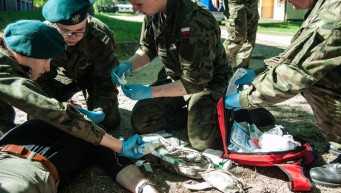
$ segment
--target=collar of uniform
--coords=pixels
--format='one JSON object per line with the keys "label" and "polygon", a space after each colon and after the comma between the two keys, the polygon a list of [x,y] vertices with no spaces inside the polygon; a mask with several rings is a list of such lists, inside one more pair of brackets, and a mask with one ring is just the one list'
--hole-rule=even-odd
{"label": "collar of uniform", "polygon": [[[154,24],[156,24],[158,25],[158,29],[159,27],[161,32],[162,31],[168,26],[169,22],[170,23],[175,20],[176,20],[177,15],[176,17],[177,10],[179,12],[181,12],[179,8],[180,8],[179,5],[181,5],[182,0],[168,0],[167,3],[166,14],[167,16],[164,20],[162,14],[164,13],[159,12],[156,17],[152,17],[154,18]],[[157,22],[155,23],[155,20],[156,18]]]}
{"label": "collar of uniform", "polygon": [[176,5],[179,0],[168,0],[167,2],[167,6],[166,10],[167,14],[167,17],[172,15],[172,14],[174,11],[176,7]]}

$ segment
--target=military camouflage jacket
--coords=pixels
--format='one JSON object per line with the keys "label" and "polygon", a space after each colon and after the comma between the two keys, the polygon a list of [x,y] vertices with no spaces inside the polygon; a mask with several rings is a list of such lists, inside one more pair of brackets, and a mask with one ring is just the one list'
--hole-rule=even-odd
{"label": "military camouflage jacket", "polygon": [[94,17],[89,16],[87,26],[87,34],[76,46],[71,54],[67,54],[67,50],[63,55],[52,59],[51,64],[54,68],[46,76],[45,73],[43,78],[55,78],[57,74],[56,67],[58,68],[59,73],[61,72],[72,81],[76,81],[81,89],[87,89],[89,95],[89,99],[88,103],[93,105],[93,109],[102,108],[106,114],[107,110],[112,108],[114,96],[118,93],[116,86],[112,81],[110,74],[111,69],[120,63],[115,55],[115,42],[114,35],[106,25]]}
{"label": "military camouflage jacket", "polygon": [[158,13],[153,16],[146,16],[144,20],[141,37],[141,45],[140,49],[144,51],[151,60],[157,56],[163,62],[167,75],[174,80],[180,80],[189,94],[200,92],[206,89],[222,94],[227,85],[231,71],[227,63],[226,54],[220,41],[220,29],[214,17],[205,9],[199,6],[190,0],[168,0],[167,11],[167,17],[164,17],[162,13]]}
{"label": "military camouflage jacket", "polygon": [[47,122],[56,127],[74,136],[94,144],[99,144],[105,132],[104,130],[98,127],[77,110],[73,107],[66,103],[63,104],[54,99],[46,97],[40,87],[34,81],[30,80],[24,66],[20,65],[9,55],[7,51],[0,49],[0,100],[1,100],[37,118]]}
{"label": "military camouflage jacket", "polygon": [[[341,97],[341,11],[341,0],[318,0],[308,17],[303,23],[300,29],[292,40],[291,44],[283,53],[276,57],[264,61],[269,68],[254,80],[251,87],[241,92],[240,101],[242,107],[259,106],[264,106],[281,102],[294,96],[306,89],[308,89],[315,93],[319,93],[319,97],[329,97],[340,101]],[[339,101],[339,108],[341,106]]]}

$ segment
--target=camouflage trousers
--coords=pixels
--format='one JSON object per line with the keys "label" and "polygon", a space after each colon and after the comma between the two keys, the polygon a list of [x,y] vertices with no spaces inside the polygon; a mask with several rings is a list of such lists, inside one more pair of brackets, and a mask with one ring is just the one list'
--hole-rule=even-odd
{"label": "camouflage trousers", "polygon": [[183,97],[165,97],[141,100],[137,102],[132,111],[132,116],[131,118],[132,126],[138,133],[143,134],[163,130],[181,129],[187,127],[189,140],[193,148],[200,150],[206,149],[210,147],[212,148],[216,147],[215,142],[219,133],[215,126],[215,116],[217,100],[213,98],[209,92],[202,92],[192,95],[188,101],[185,101]]}
{"label": "camouflage trousers", "polygon": [[[220,139],[220,135],[215,124],[216,116],[216,108],[219,97],[212,97],[218,95],[206,90],[205,91],[193,94],[186,100],[182,97],[162,97],[158,98],[141,100],[136,103],[132,111],[131,121],[133,129],[138,133],[143,134],[149,133],[161,130],[170,130],[187,128],[189,141],[194,149],[203,150],[209,148],[214,148],[218,145],[217,138]],[[153,84],[154,85],[166,84],[170,81],[160,81]]]}
{"label": "camouflage trousers", "polygon": [[10,129],[14,127],[15,127],[14,120],[15,122],[15,111],[13,107],[7,103],[3,101],[0,100],[0,132],[4,133],[8,131]]}
{"label": "camouflage trousers", "polygon": [[256,39],[256,35],[259,17],[258,8],[258,0],[224,0],[225,11],[224,12],[226,24],[226,28],[228,33],[228,37],[224,42],[224,46],[230,65],[235,58],[236,62],[236,66],[233,68],[235,69],[239,67],[248,67],[249,61],[252,55],[252,53],[255,43]]}
{"label": "camouflage trousers", "polygon": [[310,88],[303,91],[303,95],[311,107],[314,113],[317,123],[317,124],[323,135],[329,143],[335,147],[339,150],[341,150],[341,97],[337,97],[335,93],[328,94],[324,92],[321,92],[313,87]]}
{"label": "camouflage trousers", "polygon": [[[41,80],[36,82],[42,87],[43,90],[49,97],[54,98],[61,102],[65,102],[72,98],[74,94],[82,90],[85,98],[88,110],[93,110],[94,108],[92,100],[96,97],[95,94],[90,91],[90,89],[81,89],[76,82],[64,82],[60,80],[52,79]],[[121,118],[120,115],[118,105],[118,99],[116,93],[112,100],[111,106],[107,112],[105,112],[105,118],[99,125],[108,131],[109,131],[117,127],[120,123]]]}

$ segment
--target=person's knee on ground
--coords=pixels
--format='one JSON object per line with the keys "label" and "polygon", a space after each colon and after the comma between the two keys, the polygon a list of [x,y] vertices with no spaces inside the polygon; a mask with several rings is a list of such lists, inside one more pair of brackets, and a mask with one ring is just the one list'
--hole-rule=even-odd
{"label": "person's knee on ground", "polygon": [[166,130],[185,129],[187,126],[187,108],[184,107],[185,105],[184,99],[181,97],[163,97],[165,98],[150,99],[138,101],[135,105],[132,111],[131,120],[131,124],[133,129],[139,134],[143,134],[150,133],[162,130]]}
{"label": "person's knee on ground", "polygon": [[216,126],[216,108],[220,95],[215,93],[207,92],[202,92],[200,93],[193,94],[189,102],[188,109],[189,109],[188,120],[188,125],[187,125],[189,141],[191,145],[194,149],[200,150],[204,150],[208,148],[214,148],[214,149],[218,147],[217,142],[218,137],[220,134]]}
{"label": "person's knee on ground", "polygon": [[132,192],[138,192],[139,188],[142,189],[141,193],[142,192],[154,193],[158,192],[149,182],[136,165],[131,164],[122,169],[117,175],[116,177],[116,181],[121,185],[128,190]]}
{"label": "person's knee on ground", "polygon": [[202,134],[199,136],[192,133],[193,134],[188,134],[189,136],[189,141],[192,147],[193,148],[200,151],[203,150],[205,150],[209,148],[216,149],[222,149],[222,145],[221,138],[220,134],[217,129],[211,130],[211,133],[208,135],[202,135]]}

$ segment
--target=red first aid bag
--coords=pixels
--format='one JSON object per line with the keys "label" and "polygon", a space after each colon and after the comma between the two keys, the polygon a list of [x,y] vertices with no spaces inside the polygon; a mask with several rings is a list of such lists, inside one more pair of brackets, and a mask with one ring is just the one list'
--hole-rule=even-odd
{"label": "red first aid bag", "polygon": [[224,97],[221,97],[218,103],[217,108],[218,123],[217,125],[219,128],[221,133],[224,151],[222,157],[227,158],[237,163],[242,165],[255,166],[267,167],[272,166],[277,166],[284,172],[288,175],[289,179],[288,186],[291,191],[310,191],[313,186],[309,179],[304,176],[303,171],[303,166],[311,164],[315,158],[313,150],[305,141],[299,140],[302,145],[292,150],[287,151],[265,152],[250,152],[244,153],[238,152],[228,151],[228,146],[230,142],[230,134],[234,119],[233,116],[234,112],[229,110],[225,109],[224,104]]}

